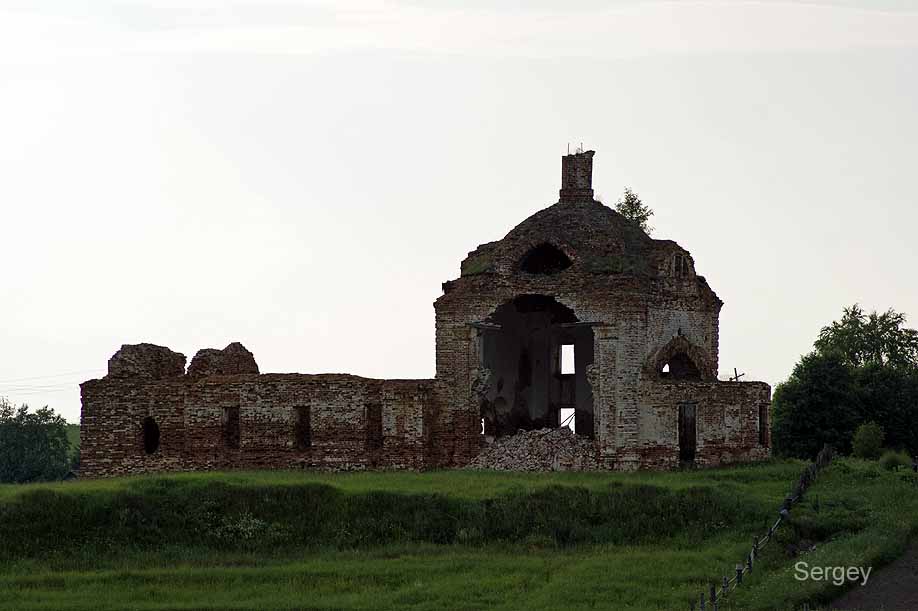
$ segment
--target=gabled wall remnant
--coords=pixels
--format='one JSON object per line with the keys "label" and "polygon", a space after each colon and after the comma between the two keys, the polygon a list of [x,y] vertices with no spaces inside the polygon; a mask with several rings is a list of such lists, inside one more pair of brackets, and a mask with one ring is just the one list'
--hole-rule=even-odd
{"label": "gabled wall remnant", "polygon": [[[717,381],[720,300],[697,270],[690,254],[673,241],[653,239],[613,210],[592,199],[592,150],[563,157],[560,202],[532,215],[499,241],[480,245],[461,265],[461,277],[443,284],[443,294],[436,302],[436,379],[421,380],[375,380],[348,375],[261,374],[252,354],[240,344],[198,351],[185,374],[185,356],[153,344],[125,345],[110,359],[108,376],[81,384],[83,405],[81,425],[81,472],[89,477],[172,470],[251,468],[369,469],[374,468],[416,469],[465,466],[495,437],[561,425],[561,410],[572,410],[579,454],[589,447],[596,455],[575,463],[609,469],[670,468],[686,463],[708,465],[765,458],[769,452],[767,383]],[[573,345],[573,373],[561,371],[563,345]]]}

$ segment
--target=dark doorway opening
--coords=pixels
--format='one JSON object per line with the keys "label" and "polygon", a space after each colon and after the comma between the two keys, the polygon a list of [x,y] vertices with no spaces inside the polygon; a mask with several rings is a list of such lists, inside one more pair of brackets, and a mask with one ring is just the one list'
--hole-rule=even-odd
{"label": "dark doorway opening", "polygon": [[481,404],[484,434],[498,436],[513,434],[521,429],[558,428],[564,419],[573,411],[572,427],[578,435],[593,437],[593,415],[592,392],[586,377],[587,368],[593,361],[593,332],[591,326],[578,321],[573,311],[548,295],[522,295],[499,307],[486,321],[488,325],[482,331],[482,365],[492,373]]}
{"label": "dark doorway opening", "polygon": [[160,441],[160,430],[158,425],[153,417],[147,416],[142,423],[143,446],[146,454],[153,454],[159,449]]}
{"label": "dark doorway opening", "polygon": [[697,432],[696,427],[697,403],[693,401],[687,401],[679,404],[679,423],[678,427],[679,435],[679,444],[680,462],[684,464],[690,464],[694,462],[696,453]]}

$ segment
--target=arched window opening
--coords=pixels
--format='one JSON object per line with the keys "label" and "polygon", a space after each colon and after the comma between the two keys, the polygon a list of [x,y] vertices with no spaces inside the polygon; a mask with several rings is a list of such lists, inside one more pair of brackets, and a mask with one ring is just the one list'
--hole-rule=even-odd
{"label": "arched window opening", "polygon": [[527,273],[547,275],[558,273],[570,267],[573,263],[566,254],[556,247],[546,243],[537,246],[531,249],[523,258],[520,265],[521,270]]}
{"label": "arched window opening", "polygon": [[153,454],[159,449],[160,441],[160,429],[153,417],[149,416],[144,419],[142,424],[143,444],[146,454]]}
{"label": "arched window opening", "polygon": [[237,450],[240,446],[240,416],[238,407],[229,407],[223,409],[223,435],[224,445],[228,448]]}
{"label": "arched window opening", "polygon": [[671,357],[667,362],[663,364],[659,373],[660,377],[664,379],[683,380],[701,380],[701,372],[689,356],[683,352],[678,352]]}

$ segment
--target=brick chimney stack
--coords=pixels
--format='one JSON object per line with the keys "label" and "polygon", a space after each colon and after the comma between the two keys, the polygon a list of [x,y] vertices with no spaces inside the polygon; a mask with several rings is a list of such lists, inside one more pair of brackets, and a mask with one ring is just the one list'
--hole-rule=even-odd
{"label": "brick chimney stack", "polygon": [[592,175],[592,159],[595,152],[591,151],[581,151],[566,155],[562,157],[562,187],[560,191],[560,202],[593,202]]}

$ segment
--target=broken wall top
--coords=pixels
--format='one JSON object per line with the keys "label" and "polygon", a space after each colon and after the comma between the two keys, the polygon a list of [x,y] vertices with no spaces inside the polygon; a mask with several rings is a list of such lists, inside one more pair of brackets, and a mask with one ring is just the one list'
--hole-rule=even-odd
{"label": "broken wall top", "polygon": [[233,342],[222,350],[209,348],[198,351],[192,361],[188,369],[188,376],[230,375],[249,374],[259,374],[259,369],[252,353],[239,342]]}
{"label": "broken wall top", "polygon": [[185,372],[186,356],[173,351],[166,347],[147,343],[124,345],[108,360],[108,378],[125,378],[136,377],[156,380],[182,376]]}

